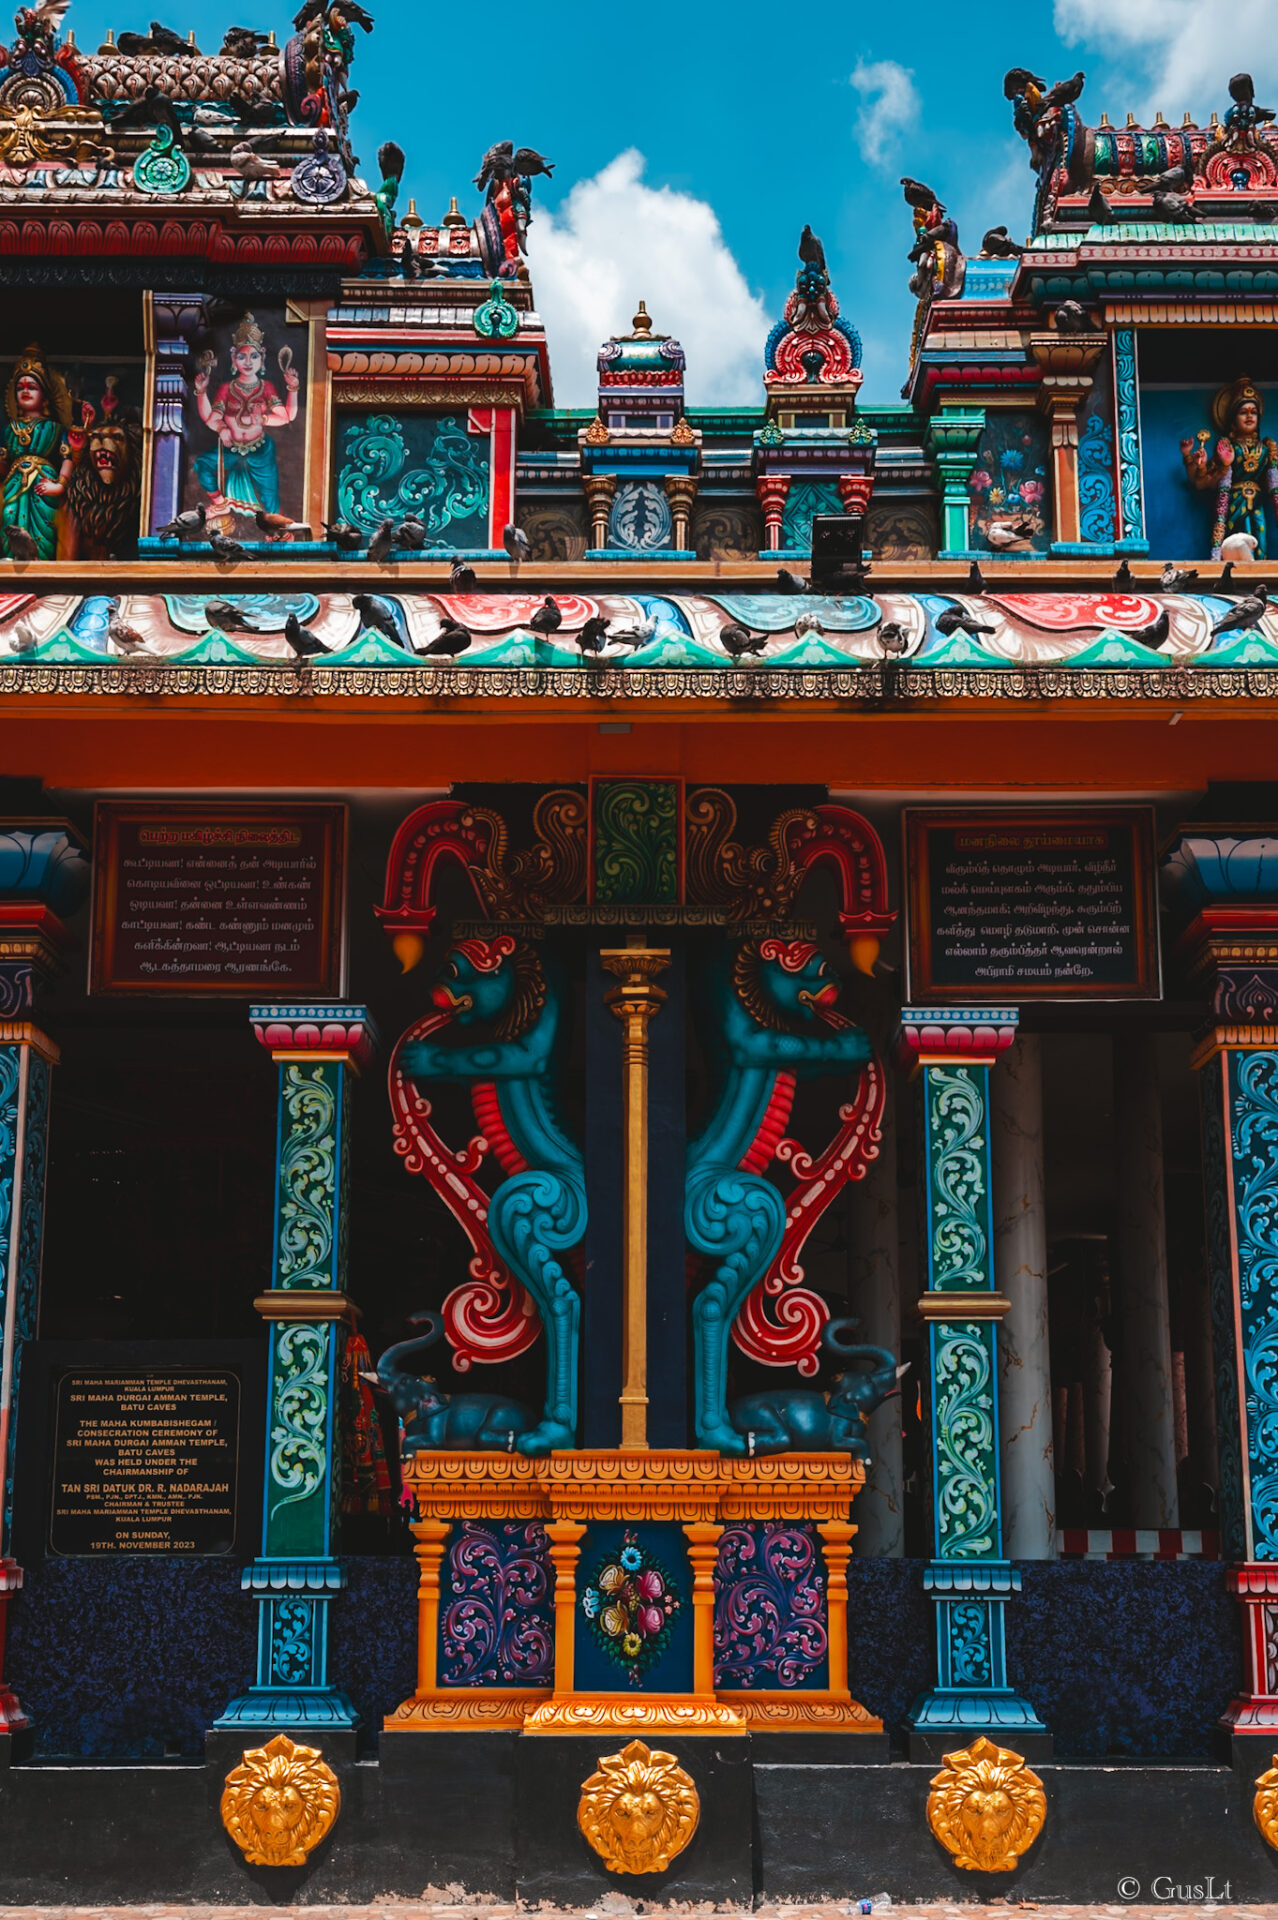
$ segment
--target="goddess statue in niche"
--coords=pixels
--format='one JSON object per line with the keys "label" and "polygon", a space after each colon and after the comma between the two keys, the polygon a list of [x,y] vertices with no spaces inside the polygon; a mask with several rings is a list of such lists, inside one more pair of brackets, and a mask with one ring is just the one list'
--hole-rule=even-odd
{"label": "goddess statue in niche", "polygon": [[1219,437],[1210,458],[1207,449],[1211,431],[1202,428],[1193,439],[1182,439],[1180,447],[1187,477],[1195,489],[1215,491],[1211,557],[1219,560],[1222,541],[1231,534],[1248,534],[1256,538],[1255,558],[1267,557],[1267,502],[1272,513],[1278,493],[1278,445],[1273,438],[1261,438],[1259,431],[1264,402],[1254,383],[1245,375],[1216,392],[1210,413]]}
{"label": "goddess statue in niche", "polygon": [[218,446],[193,460],[194,473],[207,493],[213,517],[252,516],[260,509],[273,514],[281,511],[279,475],[276,452],[268,430],[291,426],[298,418],[300,377],[292,365],[292,350],[282,346],[277,357],[285,388],[283,398],[270,380],[264,378],[265,338],[252,313],[245,313],[231,340],[232,377],[209,398],[209,384],[217,356],[210,350],[203,353],[193,386],[200,419],[218,438]]}
{"label": "goddess statue in niche", "polygon": [[83,448],[86,430],[94,418],[94,409],[87,403],[81,403],[82,425],[72,427],[72,403],[64,380],[49,367],[39,346],[32,343],[17,361],[5,392],[5,422],[0,435],[0,528],[5,552],[18,559],[58,557],[59,547],[59,517],[68,482]]}

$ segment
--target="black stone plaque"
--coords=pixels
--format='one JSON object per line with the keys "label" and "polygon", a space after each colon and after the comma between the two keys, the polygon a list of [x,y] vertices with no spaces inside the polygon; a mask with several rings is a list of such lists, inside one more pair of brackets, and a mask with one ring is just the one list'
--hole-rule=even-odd
{"label": "black stone plaque", "polygon": [[907,810],[905,835],[909,910],[909,1000],[914,1003],[1009,1002],[1033,998],[1090,999],[1157,998],[1160,992],[1151,810],[1144,808],[945,812]]}
{"label": "black stone plaque", "polygon": [[54,1457],[48,1524],[48,1551],[59,1556],[96,1556],[104,1554],[229,1554],[234,1550],[240,1450],[242,1382],[235,1370],[186,1367],[129,1371],[103,1368],[66,1370],[54,1383]]}

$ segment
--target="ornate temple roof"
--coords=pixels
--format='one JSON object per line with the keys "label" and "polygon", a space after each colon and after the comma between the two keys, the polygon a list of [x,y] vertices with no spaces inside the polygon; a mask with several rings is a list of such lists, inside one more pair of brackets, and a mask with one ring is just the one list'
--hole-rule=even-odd
{"label": "ornate temple roof", "polygon": [[[1247,629],[1213,633],[1236,603],[1222,594],[1120,591],[893,592],[839,596],[742,591],[561,593],[553,596],[562,624],[550,637],[529,625],[545,599],[541,593],[382,592],[362,614],[349,592],[297,590],[245,593],[10,594],[0,598],[0,686],[5,691],[57,689],[59,669],[125,677],[139,692],[164,668],[216,668],[216,690],[233,691],[238,672],[274,663],[299,672],[283,630],[290,613],[326,648],[304,670],[308,691],[323,691],[325,677],[352,668],[393,675],[425,666],[459,691],[501,690],[502,675],[563,677],[563,692],[589,693],[601,672],[614,683],[633,679],[637,692],[659,693],[664,675],[705,675],[707,693],[726,675],[735,693],[753,674],[763,686],[777,671],[800,678],[815,697],[828,675],[871,667],[947,676],[1042,668],[1132,676],[1152,683],[1188,667],[1196,674],[1240,673],[1278,698],[1278,605]],[[432,644],[451,621],[466,627],[472,644],[455,659],[430,654]],[[576,638],[593,619],[610,629],[602,653],[584,656]],[[719,636],[729,627],[745,628],[758,652],[735,660]],[[139,646],[123,660],[106,630],[113,616],[132,632]],[[1159,645],[1150,638],[1165,612],[1168,632]],[[228,602],[243,623],[226,633]],[[82,672],[68,679],[67,691],[88,685]],[[207,609],[215,601],[222,625],[214,626]]]}

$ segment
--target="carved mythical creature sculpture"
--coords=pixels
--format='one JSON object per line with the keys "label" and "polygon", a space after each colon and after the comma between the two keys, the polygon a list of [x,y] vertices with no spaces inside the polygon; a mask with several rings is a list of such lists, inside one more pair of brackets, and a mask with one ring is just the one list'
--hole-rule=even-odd
{"label": "carved mythical creature sculpture", "polygon": [[1196,489],[1214,491],[1211,558],[1220,559],[1222,542],[1231,534],[1248,534],[1256,538],[1255,558],[1267,557],[1268,522],[1278,496],[1278,441],[1259,436],[1264,400],[1246,375],[1217,391],[1210,414],[1219,435],[1212,456],[1206,451],[1211,432],[1203,428],[1193,439],[1182,439],[1180,447],[1187,477]]}
{"label": "carved mythical creature sculpture", "polygon": [[[802,1273],[795,1256],[812,1221],[808,1218],[786,1259],[787,1232],[795,1210],[762,1172],[781,1150],[800,1176],[814,1172],[813,1159],[782,1137],[798,1080],[860,1069],[857,1100],[841,1114],[843,1129],[821,1161],[840,1185],[854,1156],[872,1158],[873,1125],[882,1103],[882,1083],[866,1034],[836,1011],[839,983],[812,941],[748,940],[712,965],[706,983],[707,1010],[719,1056],[719,1095],[709,1124],[689,1149],[685,1189],[685,1229],[689,1243],[712,1263],[712,1272],[693,1302],[697,1444],[737,1455],[747,1452],[747,1437],[733,1422],[726,1404],[728,1347],[737,1318],[755,1288],[772,1276],[779,1320],[811,1320],[798,1349],[806,1352],[828,1314],[815,1296],[791,1285]],[[778,1361],[764,1350],[757,1357]]]}
{"label": "carved mythical creature sculpture", "polygon": [[445,1327],[440,1315],[428,1312],[412,1316],[415,1323],[428,1322],[430,1329],[425,1335],[396,1344],[381,1355],[375,1375],[363,1376],[383,1386],[403,1424],[403,1453],[449,1448],[512,1449],[517,1437],[535,1427],[536,1417],[520,1403],[499,1394],[448,1394],[441,1391],[433,1379],[416,1375],[407,1369],[408,1360],[432,1347],[440,1338]]}
{"label": "carved mythical creature sculpture", "polygon": [[734,1428],[745,1437],[747,1452],[754,1457],[795,1448],[811,1451],[848,1451],[854,1458],[869,1460],[869,1450],[865,1440],[865,1424],[870,1414],[897,1390],[908,1365],[898,1365],[895,1356],[884,1348],[846,1343],[843,1336],[859,1324],[854,1318],[828,1322],[823,1338],[827,1350],[850,1363],[869,1361],[868,1369],[839,1375],[829,1395],[810,1389],[782,1387],[745,1396],[729,1403],[728,1416]]}
{"label": "carved mythical creature sculpture", "polygon": [[[521,1452],[538,1454],[575,1444],[580,1299],[560,1257],[583,1238],[587,1219],[583,1156],[559,1125],[551,1086],[560,1006],[537,954],[528,944],[503,933],[493,938],[457,941],[432,996],[436,1012],[411,1027],[398,1047],[391,1071],[422,1087],[433,1081],[461,1082],[470,1088],[490,1143],[506,1175],[485,1203],[476,1188],[475,1207],[486,1206],[486,1236],[508,1270],[535,1301],[546,1337],[546,1395],[542,1420],[515,1442]],[[476,1163],[455,1155],[454,1182]]]}
{"label": "carved mythical creature sculpture", "polygon": [[67,482],[66,499],[76,557],[98,559],[128,556],[137,544],[141,487],[141,429],[135,422],[119,419],[114,378],[109,375],[101,415],[88,427],[83,455]]}

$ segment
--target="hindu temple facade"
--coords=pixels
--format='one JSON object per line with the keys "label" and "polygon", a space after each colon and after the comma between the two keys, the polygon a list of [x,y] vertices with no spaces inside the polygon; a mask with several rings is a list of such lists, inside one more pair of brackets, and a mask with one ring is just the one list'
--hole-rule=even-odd
{"label": "hindu temple facade", "polygon": [[524,243],[544,156],[502,140],[435,226],[419,214],[395,143],[361,168],[348,116],[363,9],[316,0],[280,38],[232,27],[215,53],[160,27],[81,50],[62,4],[21,10],[0,70],[0,1841],[11,1901],[362,1900],[444,1886],[533,1902],[990,1897],[1101,1902],[1211,1880],[1218,1900],[1267,1900],[1278,1885],[1278,889],[1278,624],[1265,587],[1278,528],[1278,138],[1243,73],[1208,127],[1086,125],[1081,86],[1012,70],[1004,90],[1038,182],[1033,234],[968,250],[937,191],[904,181],[918,307],[901,401],[863,401],[862,342],[807,228],[786,306],[761,347],[756,405],[698,409],[656,286],[599,354],[597,407],[559,409]]}

